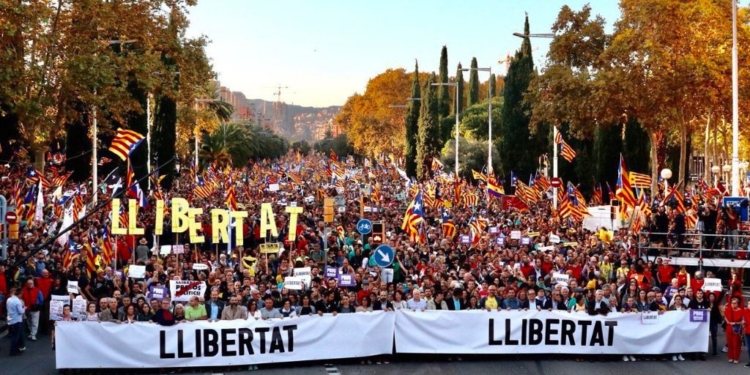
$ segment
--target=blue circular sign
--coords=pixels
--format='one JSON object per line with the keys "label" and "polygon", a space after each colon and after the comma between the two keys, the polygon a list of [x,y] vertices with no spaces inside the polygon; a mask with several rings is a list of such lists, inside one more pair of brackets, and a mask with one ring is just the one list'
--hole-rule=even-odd
{"label": "blue circular sign", "polygon": [[384,244],[377,247],[372,255],[374,258],[376,265],[382,268],[390,266],[393,262],[395,257],[395,251],[389,246]]}
{"label": "blue circular sign", "polygon": [[362,219],[358,221],[356,228],[358,232],[362,235],[364,235],[368,234],[372,232],[372,223],[370,220],[366,219]]}

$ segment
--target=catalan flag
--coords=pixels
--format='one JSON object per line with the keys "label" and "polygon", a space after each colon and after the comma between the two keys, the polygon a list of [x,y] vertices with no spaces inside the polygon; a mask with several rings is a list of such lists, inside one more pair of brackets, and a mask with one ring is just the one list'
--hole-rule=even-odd
{"label": "catalan flag", "polygon": [[68,173],[63,175],[57,176],[52,179],[52,181],[51,185],[55,188],[64,186],[67,181],[72,174],[74,172],[70,172]]}
{"label": "catalan flag", "polygon": [[651,176],[644,174],[634,172],[630,172],[630,181],[633,188],[650,188],[651,186],[652,180]]}
{"label": "catalan flag", "polygon": [[101,244],[100,243],[101,250],[102,260],[105,265],[110,265],[112,262],[114,253],[112,243],[109,234],[109,229],[105,225],[102,231],[102,235],[100,240]]}
{"label": "catalan flag", "polygon": [[624,159],[622,155],[620,155],[620,162],[618,170],[618,178],[616,188],[616,192],[615,196],[620,200],[622,204],[623,210],[629,207],[635,207],[636,203],[636,199],[634,195],[630,181],[629,174],[626,167]]}
{"label": "catalan flag", "polygon": [[114,154],[121,158],[121,160],[125,161],[136,147],[146,138],[141,134],[132,130],[118,129],[116,135],[111,144],[109,150]]}
{"label": "catalan flag", "polygon": [[433,171],[437,171],[445,169],[443,164],[438,158],[434,157],[433,156],[431,168]]}
{"label": "catalan flag", "polygon": [[237,201],[235,191],[235,187],[230,177],[228,181],[227,186],[226,202],[227,208],[231,211],[237,211],[238,207],[237,205]]}
{"label": "catalan flag", "polygon": [[564,158],[569,162],[573,161],[577,154],[573,148],[568,145],[564,140],[560,131],[556,131],[555,142],[559,149],[560,155]]}
{"label": "catalan flag", "polygon": [[601,205],[603,201],[602,200],[603,196],[602,195],[602,189],[601,184],[599,184],[595,186],[592,198],[592,205]]}
{"label": "catalan flag", "polygon": [[198,197],[202,199],[205,199],[209,198],[212,192],[210,188],[205,184],[205,181],[203,177],[199,177],[198,176],[196,185],[193,190],[193,194]]}
{"label": "catalan flag", "polygon": [[480,181],[485,181],[487,180],[487,176],[484,174],[483,173],[472,170],[472,174],[474,179]]}

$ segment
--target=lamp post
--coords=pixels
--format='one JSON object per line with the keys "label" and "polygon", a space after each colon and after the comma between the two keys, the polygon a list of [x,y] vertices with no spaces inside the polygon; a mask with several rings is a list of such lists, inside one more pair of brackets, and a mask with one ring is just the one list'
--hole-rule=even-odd
{"label": "lamp post", "polygon": [[664,184],[664,188],[665,194],[666,196],[669,185],[668,181],[672,176],[673,174],[671,170],[667,168],[665,168],[661,170],[660,175],[663,180]]}
{"label": "lamp post", "polygon": [[[725,184],[728,180],[729,174],[733,172],[733,167],[735,166],[728,164],[726,164],[722,166],[722,178],[724,181]],[[731,182],[733,184],[734,182],[734,178]]]}
{"label": "lamp post", "polygon": [[454,113],[455,111],[455,178],[458,182],[459,174],[459,115],[458,111],[459,107],[458,86],[458,82],[439,82],[437,83],[432,83],[432,86],[453,86],[455,89],[455,96],[456,100]]}
{"label": "lamp post", "polygon": [[733,114],[732,119],[732,145],[731,174],[732,178],[731,185],[731,190],[732,196],[739,196],[739,141],[738,118],[739,114],[738,103],[738,57],[737,34],[737,0],[732,0],[732,25],[733,29],[732,42],[732,110]]}
{"label": "lamp post", "polygon": [[720,173],[721,169],[718,165],[713,165],[710,170],[713,175],[714,184],[714,188],[717,185],[718,181],[718,174]]}
{"label": "lamp post", "polygon": [[[495,82],[490,82],[488,86],[488,95],[489,109],[488,140],[488,154],[487,165],[488,163],[487,171],[488,175],[492,175],[492,91],[491,89]],[[475,70],[480,71],[484,71],[489,72],[490,80],[492,79],[491,66],[486,68],[470,68],[462,69],[462,71],[470,71]]]}

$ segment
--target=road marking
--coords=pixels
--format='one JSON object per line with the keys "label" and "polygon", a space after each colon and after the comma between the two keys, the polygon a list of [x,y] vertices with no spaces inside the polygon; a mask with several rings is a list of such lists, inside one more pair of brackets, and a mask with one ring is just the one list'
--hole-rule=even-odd
{"label": "road marking", "polygon": [[339,375],[341,374],[338,369],[334,365],[330,364],[326,364],[325,366],[327,374],[332,375]]}

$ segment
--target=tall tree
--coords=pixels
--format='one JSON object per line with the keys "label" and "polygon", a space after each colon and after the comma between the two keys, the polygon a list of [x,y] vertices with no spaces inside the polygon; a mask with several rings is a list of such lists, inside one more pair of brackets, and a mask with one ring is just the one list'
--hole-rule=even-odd
{"label": "tall tree", "polygon": [[[437,93],[438,114],[441,119],[449,116],[452,103],[450,97],[450,86],[440,85],[442,86],[438,86]],[[439,65],[439,83],[449,83],[448,68],[448,61],[447,46],[442,46]]]}
{"label": "tall tree", "polygon": [[[529,127],[530,121],[528,114],[531,109],[530,103],[524,102],[524,97],[534,73],[531,45],[529,38],[523,38],[521,49],[517,51],[510,64],[503,91],[503,102],[500,127],[502,136],[499,142],[499,147],[502,165],[502,173],[516,172],[520,176],[527,175],[535,170],[535,163],[541,150],[532,146],[530,142],[531,135]],[[526,17],[524,29],[525,35],[529,33],[528,17]]]}
{"label": "tall tree", "polygon": [[417,152],[417,176],[420,180],[426,178],[429,174],[432,159],[439,156],[439,152],[442,147],[440,140],[440,129],[438,120],[438,116],[436,91],[432,85],[437,79],[434,72],[424,85],[424,94],[421,101],[420,112],[418,123]]}
{"label": "tall tree", "polygon": [[418,62],[415,62],[415,68],[413,76],[412,85],[411,100],[408,105],[406,120],[405,149],[405,171],[408,177],[417,177],[417,138],[419,131],[419,122],[421,102],[416,98],[421,98],[420,85],[418,67]]}
{"label": "tall tree", "polygon": [[478,65],[476,57],[473,57],[471,61],[471,65],[469,85],[468,106],[471,106],[479,101],[479,88]]}
{"label": "tall tree", "polygon": [[456,89],[456,94],[458,97],[458,108],[454,107],[454,114],[456,113],[460,114],[465,107],[465,100],[464,96],[465,86],[465,82],[463,76],[463,69],[460,61],[457,67],[456,80],[457,84]]}
{"label": "tall tree", "polygon": [[490,75],[489,88],[490,96],[494,98],[497,95],[496,90],[496,84],[497,86],[496,77],[494,73]]}

